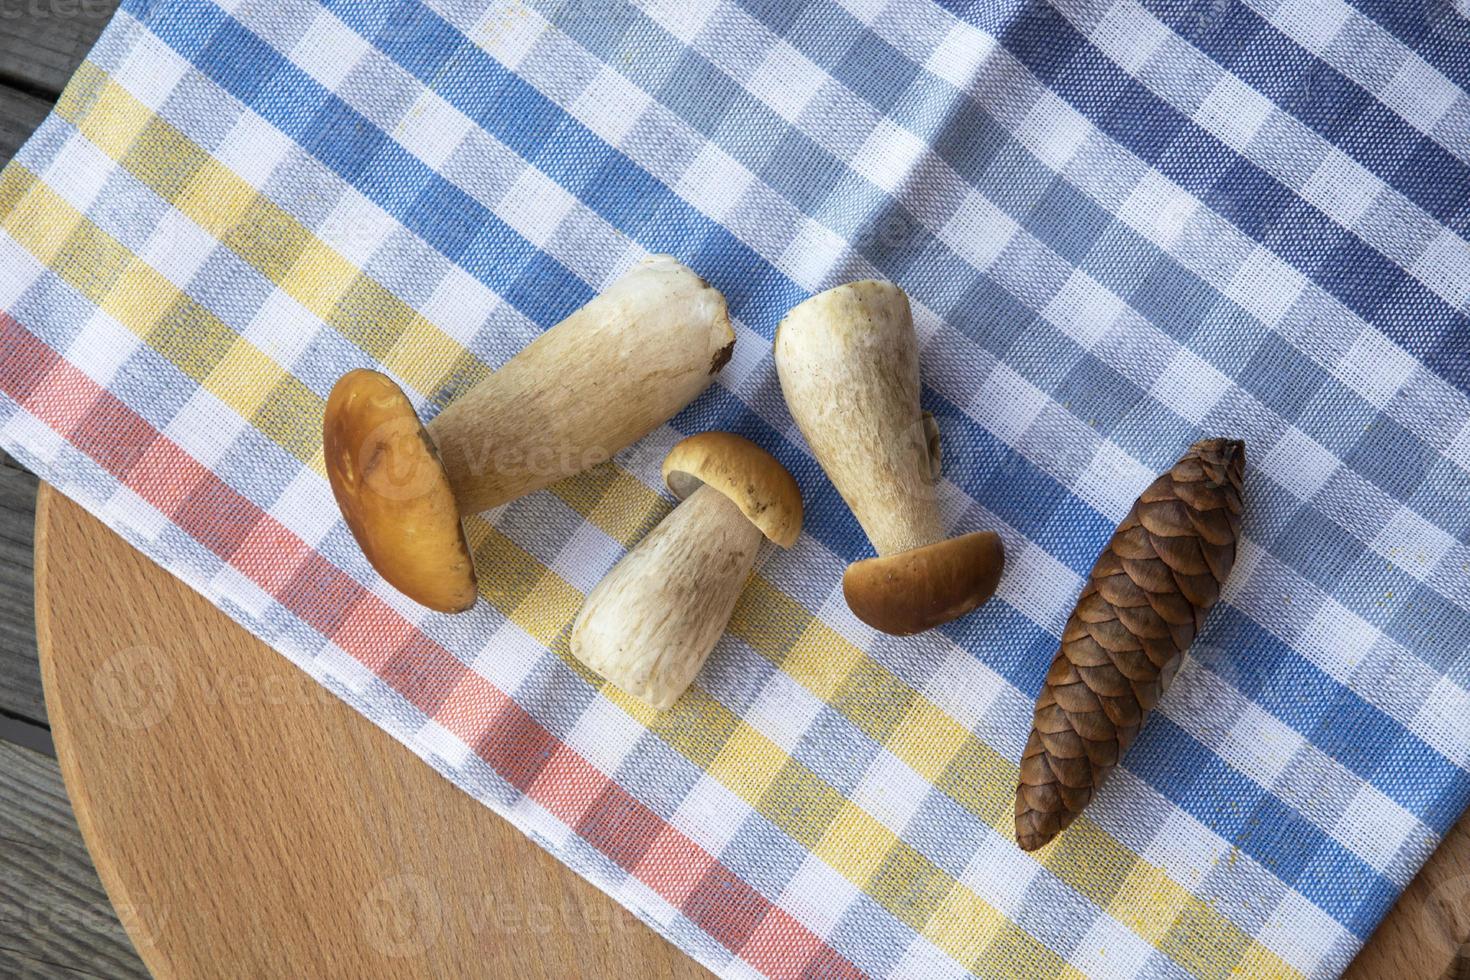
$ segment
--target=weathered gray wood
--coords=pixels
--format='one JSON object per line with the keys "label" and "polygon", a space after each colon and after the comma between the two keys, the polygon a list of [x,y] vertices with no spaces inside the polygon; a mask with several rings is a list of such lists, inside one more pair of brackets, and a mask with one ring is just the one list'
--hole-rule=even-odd
{"label": "weathered gray wood", "polygon": [[46,716],[35,637],[32,576],[34,508],[37,480],[0,451],[0,713],[44,725]]}
{"label": "weathered gray wood", "polygon": [[[51,108],[50,101],[0,85],[0,163],[8,162],[23,142],[42,121]],[[0,0],[1,10],[6,0]],[[0,24],[6,23],[0,18]]]}
{"label": "weathered gray wood", "polygon": [[[0,922],[0,954],[18,966],[13,970],[0,958],[0,975],[70,976],[147,977],[147,972],[135,952],[97,877],[74,820],[55,760],[0,742],[0,776],[5,788],[0,794]],[[133,910],[138,922],[146,925],[148,914],[165,914],[167,910]]]}
{"label": "weathered gray wood", "polygon": [[55,97],[97,38],[118,5],[117,0],[0,0],[0,81],[37,95]]}

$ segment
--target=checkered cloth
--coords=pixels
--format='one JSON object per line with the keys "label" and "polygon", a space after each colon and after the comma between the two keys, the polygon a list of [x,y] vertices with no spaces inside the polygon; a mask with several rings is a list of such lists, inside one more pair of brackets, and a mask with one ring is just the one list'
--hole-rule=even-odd
{"label": "checkered cloth", "polygon": [[[1470,799],[1470,334],[1470,24],[1448,0],[1068,0],[937,5],[927,0],[333,0],[128,0],[47,121],[0,178],[0,443],[423,758],[720,974],[743,975],[1328,976],[1341,970]],[[343,371],[377,365],[397,378],[428,417],[650,252],[673,252],[726,292],[738,329],[734,360],[695,405],[610,464],[467,522],[484,600],[461,617],[425,613],[376,577],[336,514],[319,451],[323,398]],[[1202,435],[1241,437],[1249,444],[1248,520],[1231,584],[1170,692],[1103,794],[1058,842],[1032,857],[1012,843],[1012,799],[1033,698],[1089,565],[1139,490]],[[839,574],[870,547],[792,426],[772,369],[770,337],[782,313],[812,292],[864,275],[895,279],[912,297],[923,347],[924,402],[943,428],[945,517],[955,532],[998,528],[1009,559],[997,598],[976,614],[917,639],[875,636],[844,608]],[[809,518],[798,546],[766,557],[697,684],[670,712],[655,715],[570,659],[567,630],[584,594],[670,507],[657,466],[677,437],[712,427],[740,431],[770,449],[799,477]]]}

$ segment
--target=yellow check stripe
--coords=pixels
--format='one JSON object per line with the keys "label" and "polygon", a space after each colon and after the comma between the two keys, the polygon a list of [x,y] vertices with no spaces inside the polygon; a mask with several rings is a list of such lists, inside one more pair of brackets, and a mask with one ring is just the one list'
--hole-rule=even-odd
{"label": "yellow check stripe", "polygon": [[[696,685],[669,711],[657,712],[594,675],[569,653],[568,630],[584,596],[493,525],[474,517],[466,525],[478,568],[496,568],[496,575],[481,577],[483,594],[513,622],[552,651],[601,693],[780,829],[805,846],[899,919],[918,931],[936,917],[952,925],[931,941],[969,968],[1001,950],[1007,962],[1025,963],[1027,976],[1078,977],[1065,959],[1010,922],[1004,915],[932,863],[788,753]],[[606,465],[557,486],[558,495],[606,516],[617,510],[631,544],[669,505],[632,477]],[[612,493],[616,506],[608,507],[605,493]]]}
{"label": "yellow check stripe", "polygon": [[[890,851],[909,868],[926,870],[929,889],[875,896],[899,918],[917,925],[933,911],[929,897],[943,876],[945,894],[960,889],[969,932],[939,947],[971,963],[978,936],[1002,939],[1021,950],[1042,976],[1066,975],[1062,959],[1022,932],[974,894],[960,888],[875,820],[841,798],[836,791],[702,691],[696,690],[674,711],[658,714],[587,672],[566,648],[566,630],[581,603],[581,595],[483,520],[470,523],[478,566],[497,570],[481,579],[486,598],[675,748],[797,839],[809,844],[860,889],[877,873],[892,874],[881,862]],[[276,387],[296,385],[307,395],[292,410],[279,413],[281,428],[262,432],[320,469],[320,398],[93,223],[23,167],[14,164],[0,175],[0,225],[23,247],[252,424],[261,426],[260,406]],[[659,496],[608,465],[558,486],[565,498],[590,503],[610,486],[638,485],[645,507],[668,509]],[[629,544],[646,522],[617,522],[602,514],[605,526],[620,526]],[[819,817],[829,810],[842,812],[829,834]],[[820,795],[827,809],[807,805]]]}
{"label": "yellow check stripe", "polygon": [[[1019,769],[924,696],[758,574],[747,585],[733,616],[730,631],[963,807],[1008,839],[1012,833],[1013,804]],[[1211,906],[1084,816],[1038,858],[1045,868],[1171,958],[1200,977],[1299,977],[1298,973]],[[656,511],[659,495],[631,476],[621,475],[600,489],[596,505],[565,483],[551,488],[576,511],[627,547],[638,539],[627,520],[608,520],[608,514]],[[958,894],[917,928],[936,945],[967,963],[980,961],[961,952],[973,944],[978,926]],[[866,859],[856,853],[838,857],[852,867]],[[608,504],[614,495],[628,501],[620,507]]]}
{"label": "yellow check stripe", "polygon": [[[90,64],[57,106],[93,142],[300,302],[424,391],[450,376],[467,387],[485,371],[457,344],[318,240],[303,226],[157,116]],[[613,698],[786,830],[952,955],[969,964],[1006,952],[1049,976],[1066,971],[1055,955],[948,876],[936,877],[914,861],[915,851],[701,691],[690,695],[687,707],[655,718],[639,703],[605,687]],[[320,398],[24,170],[13,165],[0,180],[5,229],[34,255],[266,434],[320,471],[318,431]],[[988,824],[1008,835],[1015,767],[772,585],[756,578],[740,604],[733,629],[757,650]],[[1230,968],[1262,976],[1297,975],[1213,909],[1085,819],[1043,857],[1045,866],[1163,951],[1202,976],[1221,975]],[[522,625],[557,625],[548,642],[574,667],[561,638],[576,608],[545,595],[513,606]],[[578,510],[626,545],[635,538],[616,507],[605,514]],[[598,478],[579,478],[555,488],[573,507]],[[659,497],[631,477],[607,467],[620,493]],[[543,568],[531,578],[544,586],[550,573]],[[789,606],[773,618],[771,601]]]}
{"label": "yellow check stripe", "polygon": [[490,370],[447,334],[317,236],[309,227],[282,208],[133,96],[98,65],[84,62],[55,109],[95,146],[305,308],[421,393],[438,392],[451,379],[456,391],[469,388]]}
{"label": "yellow check stripe", "polygon": [[83,215],[20,164],[12,163],[0,175],[0,227],[38,260],[196,382],[303,462],[319,456],[320,434],[315,425],[303,425],[303,421],[320,419],[323,400],[253,344],[237,335],[217,317]]}

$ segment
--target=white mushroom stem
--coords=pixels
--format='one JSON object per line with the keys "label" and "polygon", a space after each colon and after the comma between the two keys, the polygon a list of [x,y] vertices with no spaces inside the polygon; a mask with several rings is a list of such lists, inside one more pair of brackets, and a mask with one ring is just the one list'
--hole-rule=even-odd
{"label": "white mushroom stem", "polygon": [[587,666],[623,690],[662,710],[670,706],[691,683],[726,627],[758,553],[762,534],[730,499],[711,487],[702,486],[690,495],[612,569],[589,594],[572,628],[570,651]]}
{"label": "white mushroom stem", "polygon": [[786,403],[816,457],[881,556],[930,545],[944,538],[935,489],[938,466],[937,429],[921,409],[917,343],[906,294],[891,283],[864,280],[828,290],[796,306],[781,323],[775,341],[775,360]]}
{"label": "white mushroom stem", "polygon": [[493,374],[444,409],[427,427],[441,456],[461,514],[479,513],[603,462],[672,417],[699,394],[728,359],[735,339],[722,295],[691,270],[670,256],[657,256],[640,265],[578,311],[548,330]]}

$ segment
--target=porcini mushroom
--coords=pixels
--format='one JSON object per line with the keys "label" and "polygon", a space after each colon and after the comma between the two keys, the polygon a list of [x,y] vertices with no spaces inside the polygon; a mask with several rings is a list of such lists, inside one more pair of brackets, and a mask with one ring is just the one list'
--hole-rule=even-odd
{"label": "porcini mushroom", "polygon": [[900,636],[921,632],[970,612],[991,596],[998,582],[1003,562],[1002,542],[994,532],[981,531],[946,540],[938,508],[939,440],[933,417],[921,410],[917,341],[907,295],[893,283],[869,280],[842,285],[812,297],[792,309],[779,325],[775,340],[775,362],[786,403],[814,455],[869,537],[879,556],[851,564],[842,581],[848,605],[861,620],[879,630]]}
{"label": "porcini mushroom", "polygon": [[345,520],[371,564],[394,587],[421,604],[443,612],[463,611],[475,603],[477,577],[459,518],[492,508],[607,460],[676,414],[702,391],[730,357],[735,338],[722,294],[670,256],[655,256],[635,268],[599,296],[537,338],[513,358],[423,426],[399,386],[378,371],[354,370],[338,380],[329,397],[324,416],[324,452],[328,479]]}
{"label": "porcini mushroom", "polygon": [[688,437],[673,447],[663,463],[665,485],[682,501],[661,523],[619,561],[587,597],[572,627],[570,650],[584,664],[625,691],[661,710],[672,705],[693,680],[727,625],[742,588],[755,563],[762,536],[789,548],[799,537],[802,518],[801,494],[791,474],[764,450],[740,436],[724,432],[709,432]]}

